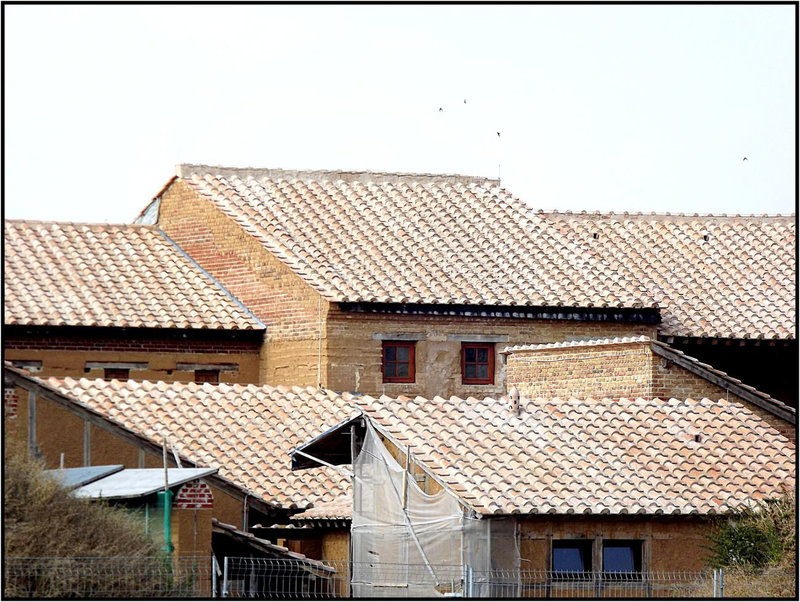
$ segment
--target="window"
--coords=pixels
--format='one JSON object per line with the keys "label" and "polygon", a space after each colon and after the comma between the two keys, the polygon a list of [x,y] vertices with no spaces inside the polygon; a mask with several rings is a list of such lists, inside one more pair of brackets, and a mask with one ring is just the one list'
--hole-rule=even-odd
{"label": "window", "polygon": [[642,572],[642,542],[638,540],[603,540],[603,572],[609,576],[624,574],[628,576]]}
{"label": "window", "polygon": [[586,539],[570,539],[566,540],[552,540],[552,570],[556,579],[587,579],[592,570],[592,540]]}
{"label": "window", "polygon": [[104,368],[104,380],[109,380],[113,379],[120,380],[128,380],[130,371],[128,368]]}
{"label": "window", "polygon": [[415,381],[415,342],[408,342],[384,341],[382,353],[383,382],[411,383]]}
{"label": "window", "polygon": [[465,343],[462,343],[462,384],[494,384],[494,343]]}
{"label": "window", "polygon": [[219,370],[200,369],[194,370],[194,383],[208,383],[219,384]]}

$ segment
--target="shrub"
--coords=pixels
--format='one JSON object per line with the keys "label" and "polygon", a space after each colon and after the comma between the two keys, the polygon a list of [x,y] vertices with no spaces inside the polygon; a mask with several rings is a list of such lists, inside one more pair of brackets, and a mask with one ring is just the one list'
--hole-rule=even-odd
{"label": "shrub", "polygon": [[710,535],[708,548],[710,552],[708,563],[715,568],[733,567],[754,570],[778,563],[785,557],[793,558],[795,550],[795,497],[790,494],[786,494],[779,499],[768,501],[755,508],[744,509],[727,516],[718,523]]}
{"label": "shrub", "polygon": [[156,556],[161,554],[158,544],[145,535],[141,522],[124,510],[70,495],[58,482],[46,475],[41,464],[21,449],[9,446],[4,463],[4,543],[6,556],[26,557],[59,556],[79,557],[118,556]]}

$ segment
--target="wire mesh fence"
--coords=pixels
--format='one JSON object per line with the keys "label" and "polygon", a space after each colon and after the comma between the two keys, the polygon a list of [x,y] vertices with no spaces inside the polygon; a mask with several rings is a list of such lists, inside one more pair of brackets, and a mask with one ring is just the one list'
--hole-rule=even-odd
{"label": "wire mesh fence", "polygon": [[209,558],[174,557],[102,558],[9,558],[4,559],[3,598],[141,598],[250,597],[283,599],[412,597],[529,598],[702,598],[730,596],[764,598],[767,594],[794,597],[793,571],[777,574],[768,582],[754,580],[752,575],[737,571],[673,572],[612,573],[517,570],[474,571],[468,566],[337,562],[306,559],[222,558],[218,566]]}
{"label": "wire mesh fence", "polygon": [[169,597],[183,598],[211,596],[213,591],[211,558],[175,557],[46,557],[32,558],[6,557],[3,564],[3,598],[142,598]]}
{"label": "wire mesh fence", "polygon": [[688,572],[653,573],[574,573],[522,570],[475,571],[461,565],[426,565],[375,563],[357,563],[326,561],[321,568],[304,561],[242,558],[226,558],[223,572],[221,595],[227,597],[300,598],[464,597],[477,598],[517,597],[522,598],[631,598],[684,598],[710,595],[710,573]]}

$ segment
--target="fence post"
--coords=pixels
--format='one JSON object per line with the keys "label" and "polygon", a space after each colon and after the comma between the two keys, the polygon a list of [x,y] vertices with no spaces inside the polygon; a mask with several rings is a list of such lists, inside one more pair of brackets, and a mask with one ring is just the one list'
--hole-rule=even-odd
{"label": "fence post", "polygon": [[228,577],[228,556],[224,557],[223,580],[221,595],[222,599],[227,597]]}
{"label": "fence post", "polygon": [[464,577],[465,575],[464,593],[465,597],[470,598],[474,596],[473,589],[473,573],[472,569],[470,565],[465,565],[465,570]]}
{"label": "fence post", "polygon": [[218,567],[215,556],[212,551],[211,558],[211,586],[212,588],[211,593],[211,597],[216,597],[217,581],[217,573]]}
{"label": "fence post", "polygon": [[719,590],[720,594],[719,596],[720,598],[724,597],[724,573],[723,568],[719,568]]}

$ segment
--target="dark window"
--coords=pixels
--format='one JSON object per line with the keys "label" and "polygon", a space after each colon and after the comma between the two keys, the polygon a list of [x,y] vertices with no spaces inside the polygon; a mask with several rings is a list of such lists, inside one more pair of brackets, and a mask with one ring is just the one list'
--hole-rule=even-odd
{"label": "dark window", "polygon": [[630,576],[634,574],[641,574],[642,570],[642,542],[638,540],[603,540],[603,572],[612,576],[623,574]]}
{"label": "dark window", "polygon": [[462,384],[493,384],[494,380],[494,344],[490,343],[462,343]]}
{"label": "dark window", "polygon": [[104,368],[104,379],[107,380],[115,379],[120,380],[129,380],[129,368]]}
{"label": "dark window", "polygon": [[415,342],[397,342],[383,341],[383,348],[382,360],[383,372],[383,382],[396,382],[407,383],[414,382],[415,378],[415,364],[414,362]]}
{"label": "dark window", "polygon": [[199,369],[194,371],[194,383],[210,383],[219,384],[219,371],[217,370]]}
{"label": "dark window", "polygon": [[552,540],[552,570],[556,579],[585,579],[592,570],[592,540],[584,539],[570,539],[566,540]]}

